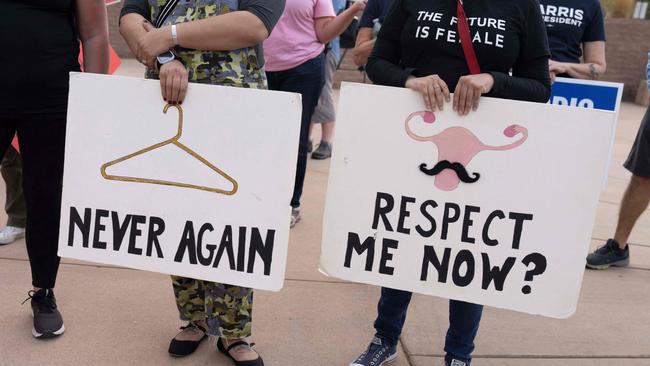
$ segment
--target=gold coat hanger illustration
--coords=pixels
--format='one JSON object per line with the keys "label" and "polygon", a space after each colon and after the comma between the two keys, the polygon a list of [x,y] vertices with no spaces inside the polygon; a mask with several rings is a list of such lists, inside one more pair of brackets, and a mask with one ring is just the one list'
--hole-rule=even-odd
{"label": "gold coat hanger illustration", "polygon": [[[182,135],[183,129],[183,112],[181,107],[176,104],[167,104],[162,111],[166,114],[170,107],[175,107],[178,111],[179,115],[178,124],[178,132],[174,137],[135,152],[106,163],[101,166],[101,175],[108,180],[164,185],[201,190],[226,195],[234,195],[238,189],[238,182],[204,158],[179,141]],[[175,145],[201,162],[215,172],[232,183],[233,187],[230,191],[226,190],[185,183],[146,178],[129,177],[125,176],[111,175],[106,172],[107,168],[113,166],[130,159],[168,145]]]}

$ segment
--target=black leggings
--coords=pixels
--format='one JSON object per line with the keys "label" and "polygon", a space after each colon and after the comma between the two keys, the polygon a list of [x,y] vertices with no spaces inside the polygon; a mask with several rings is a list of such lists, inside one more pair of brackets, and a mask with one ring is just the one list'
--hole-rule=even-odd
{"label": "black leggings", "polygon": [[303,189],[306,172],[307,162],[309,135],[309,129],[313,113],[317,105],[324,83],[324,56],[322,54],[292,69],[276,72],[267,72],[269,89],[281,91],[300,93],[302,97],[302,108],[301,125],[296,176],[293,195],[291,202],[291,206],[295,208],[299,207]]}
{"label": "black leggings", "polygon": [[27,210],[26,231],[26,239],[27,249],[31,266],[33,286],[41,288],[54,288],[60,260],[57,254],[63,171],[66,118],[64,116],[59,118],[45,117],[10,118],[0,118],[0,151],[3,155],[17,132],[20,145],[20,153],[23,160],[23,184]]}

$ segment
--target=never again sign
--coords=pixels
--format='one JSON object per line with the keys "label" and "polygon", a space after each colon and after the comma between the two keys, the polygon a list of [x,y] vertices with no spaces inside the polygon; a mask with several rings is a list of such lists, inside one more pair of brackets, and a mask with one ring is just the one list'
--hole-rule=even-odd
{"label": "never again sign", "polygon": [[337,148],[332,162],[325,214],[321,262],[321,270],[329,275],[349,280],[559,318],[569,317],[576,308],[605,165],[614,114],[608,112],[484,98],[478,111],[461,118],[448,108],[436,114],[424,111],[420,94],[404,89],[352,84],[345,84],[342,90],[338,119]]}
{"label": "never again sign", "polygon": [[[182,107],[163,104],[160,95],[160,84],[156,81],[85,74],[71,74],[70,101],[69,105],[59,247],[60,256],[267,290],[278,290],[283,286],[288,242],[290,207],[301,113],[301,104],[299,95],[250,89],[191,84]],[[105,108],[104,95],[113,95],[112,108]]]}

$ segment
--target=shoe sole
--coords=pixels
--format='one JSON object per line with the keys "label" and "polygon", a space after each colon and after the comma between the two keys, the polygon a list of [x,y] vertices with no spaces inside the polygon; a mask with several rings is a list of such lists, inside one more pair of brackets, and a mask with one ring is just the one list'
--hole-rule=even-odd
{"label": "shoe sole", "polygon": [[[384,366],[389,364],[393,362],[397,359],[397,353],[395,353],[378,365],[376,366]],[[352,363],[348,366],[365,366],[360,364],[354,363]]]}
{"label": "shoe sole", "polygon": [[35,328],[32,329],[32,334],[34,338],[41,339],[53,338],[62,335],[65,331],[65,327],[63,323],[61,327],[59,330],[52,332],[41,333],[37,332]]}
{"label": "shoe sole", "polygon": [[179,354],[168,351],[168,354],[172,357],[176,358],[180,358],[188,356],[196,352],[203,342],[205,340],[208,338],[208,335],[205,335],[198,341],[199,343],[193,351],[189,353],[185,354]]}
{"label": "shoe sole", "polygon": [[611,267],[625,267],[629,266],[629,260],[630,259],[601,265],[594,265],[587,263],[586,266],[587,268],[595,270],[605,270]]}
{"label": "shoe sole", "polygon": [[298,217],[294,222],[290,224],[290,228],[296,227],[294,226],[301,221],[301,217]]}
{"label": "shoe sole", "polygon": [[332,157],[330,156],[332,155],[325,156],[321,156],[312,154],[311,157],[311,159],[316,160],[324,160]]}
{"label": "shoe sole", "polygon": [[183,355],[179,354],[176,354],[169,352],[168,353],[171,357],[176,358],[181,358],[186,357],[194,353],[195,351],[188,354]]}

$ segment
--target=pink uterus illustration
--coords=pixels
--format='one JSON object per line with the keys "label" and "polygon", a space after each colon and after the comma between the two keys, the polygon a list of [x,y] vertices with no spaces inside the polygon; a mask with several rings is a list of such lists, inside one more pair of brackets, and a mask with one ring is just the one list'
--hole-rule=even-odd
{"label": "pink uterus illustration", "polygon": [[528,131],[525,127],[518,125],[509,125],[503,132],[506,137],[512,138],[521,133],[522,137],[510,144],[499,146],[486,145],[467,128],[457,126],[448,128],[437,134],[430,136],[419,136],[412,131],[409,124],[414,117],[419,117],[426,123],[433,124],[436,120],[435,114],[428,111],[419,111],[409,115],[404,123],[407,135],[414,140],[434,143],[438,151],[437,163],[430,169],[425,163],[420,165],[420,170],[427,175],[434,176],[434,186],[443,191],[451,191],[457,188],[461,181],[468,183],[473,183],[479,180],[480,174],[475,172],[471,175],[467,172],[466,167],[477,154],[485,150],[500,151],[511,150],[523,144],[528,139]]}

